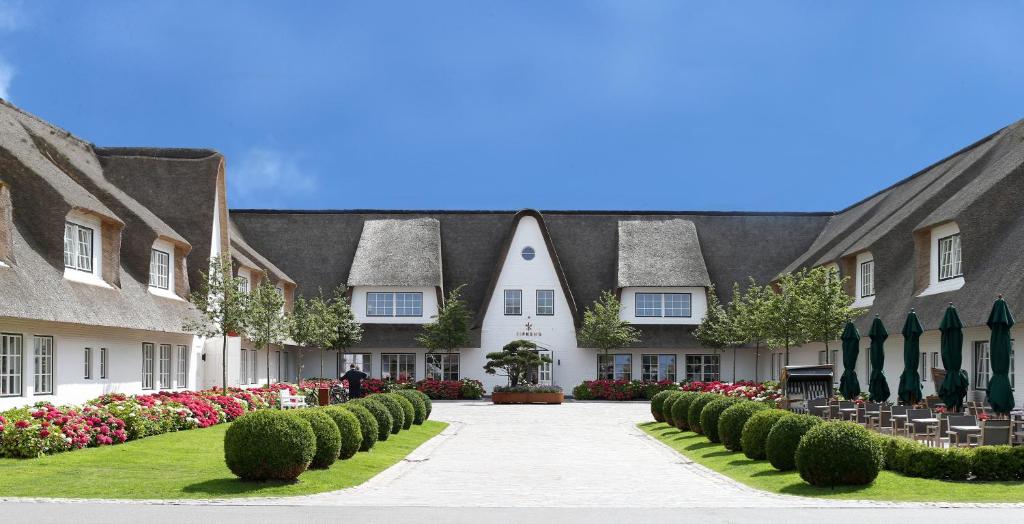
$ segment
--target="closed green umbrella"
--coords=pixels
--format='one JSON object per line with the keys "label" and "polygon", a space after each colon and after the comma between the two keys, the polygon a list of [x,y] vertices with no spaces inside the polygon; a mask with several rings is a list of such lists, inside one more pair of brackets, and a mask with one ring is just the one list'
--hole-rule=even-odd
{"label": "closed green umbrella", "polygon": [[841,336],[842,344],[844,372],[841,377],[840,386],[839,390],[843,397],[849,400],[855,399],[860,393],[860,387],[855,368],[857,363],[860,337],[858,330],[852,322],[847,322],[844,330]]}
{"label": "closed green umbrella", "polygon": [[915,312],[911,310],[907,317],[901,333],[904,339],[904,370],[900,378],[898,393],[900,400],[905,404],[914,404],[920,401],[923,396],[921,384],[921,378],[918,371],[919,361],[919,340],[923,330]]}
{"label": "closed green umbrella", "polygon": [[1012,345],[1010,330],[1014,324],[1014,320],[1001,294],[995,303],[988,319],[987,324],[991,331],[990,344],[990,359],[992,374],[987,386],[987,395],[986,399],[996,413],[1008,415],[1014,406],[1014,399],[1008,375]]}
{"label": "closed green umbrella", "polygon": [[969,383],[967,373],[961,368],[962,362],[963,325],[954,306],[950,304],[947,308],[939,327],[941,335],[941,358],[946,372],[946,376],[938,392],[949,411],[954,412],[961,412]]}
{"label": "closed green umbrella", "polygon": [[884,375],[884,342],[888,337],[888,333],[879,317],[876,315],[870,328],[868,335],[871,341],[870,350],[870,354],[871,372],[869,382],[869,391],[871,400],[875,402],[883,402],[887,401],[891,393]]}

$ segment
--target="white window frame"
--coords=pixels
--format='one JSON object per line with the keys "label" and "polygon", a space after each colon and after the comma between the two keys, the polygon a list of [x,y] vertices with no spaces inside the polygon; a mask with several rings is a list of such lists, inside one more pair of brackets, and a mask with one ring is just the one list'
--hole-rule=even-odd
{"label": "white window frame", "polygon": [[171,280],[170,276],[171,262],[171,254],[162,250],[151,248],[150,275],[150,279],[149,286],[164,290],[169,290]]}
{"label": "white window frame", "polygon": [[87,380],[91,380],[93,378],[92,353],[92,348],[86,346],[83,351],[83,379]]}
{"label": "white window frame", "polygon": [[425,366],[425,377],[429,380],[460,380],[460,353],[427,353],[424,358]]}
{"label": "white window frame", "polygon": [[598,352],[596,361],[597,365],[597,380],[632,380],[632,354],[628,353],[605,354]]}
{"label": "white window frame", "polygon": [[551,289],[538,289],[536,292],[536,316],[553,316],[555,313],[555,290]]}
{"label": "white window frame", "polygon": [[244,385],[249,383],[248,372],[249,374],[248,354],[248,350],[244,349],[240,349],[240,362],[239,385]]}
{"label": "white window frame", "polygon": [[919,374],[922,382],[928,382],[929,369],[928,368],[928,362],[929,352],[921,352],[919,359]]}
{"label": "white window frame", "polygon": [[155,385],[155,375],[154,371],[155,367],[155,343],[145,342],[142,345],[142,384],[141,389],[146,390],[153,390]]}
{"label": "white window frame", "polygon": [[939,282],[942,282],[955,279],[963,276],[962,263],[961,234],[958,232],[953,234],[939,238],[937,242],[938,264],[936,269]]}
{"label": "white window frame", "polygon": [[336,359],[336,364],[337,376],[341,376],[348,371],[350,365],[355,364],[358,369],[369,376],[372,376],[372,354],[368,353],[346,353],[338,352]]}
{"label": "white window frame", "polygon": [[258,384],[258,350],[251,350],[250,361],[250,380],[249,384]]}
{"label": "white window frame", "polygon": [[54,395],[54,337],[45,335],[35,335],[33,338],[34,349],[33,353],[34,361],[34,382],[33,395]]}
{"label": "white window frame", "polygon": [[[980,340],[974,342],[972,346],[973,350],[973,371],[972,375],[973,389],[977,391],[987,391],[988,382],[992,376],[991,362],[990,340]],[[1015,390],[1015,354],[1013,346],[1013,340],[1011,340],[1011,347],[1009,369],[1009,377],[1011,386],[1011,390]]]}
{"label": "white window frame", "polygon": [[23,336],[15,333],[0,333],[0,397],[11,397],[22,396],[24,392],[23,376],[24,370],[24,359]]}
{"label": "white window frame", "polygon": [[[721,380],[721,359],[719,354],[687,354],[685,357],[685,381],[690,382],[696,381],[703,382],[708,382]],[[780,371],[784,363],[784,356],[781,352],[776,354],[780,356],[778,364]]]}
{"label": "white window frame", "polygon": [[175,378],[175,387],[179,389],[184,389],[188,387],[188,371],[189,347],[186,345],[181,344],[177,346]]}
{"label": "white window frame", "polygon": [[[381,377],[384,378],[386,374],[392,380],[397,382],[402,381],[416,381],[416,353],[383,353],[381,356]],[[395,365],[395,373],[392,375],[391,362],[393,358]],[[407,375],[403,380],[402,373],[407,373]]]}
{"label": "white window frame", "polygon": [[860,263],[859,267],[860,279],[859,294],[860,298],[866,298],[875,296],[874,275],[874,262],[873,258]]}
{"label": "white window frame", "polygon": [[171,354],[172,344],[159,344],[159,384],[161,390],[167,390],[172,388],[171,377]]}
{"label": "white window frame", "polygon": [[[677,382],[678,372],[678,356],[674,354],[643,354],[641,357],[641,381],[654,381],[669,380],[673,382]],[[671,358],[671,363],[662,365],[665,358]]]}
{"label": "white window frame", "polygon": [[107,379],[109,372],[109,365],[108,348],[102,347],[101,346],[99,354],[99,379]]}
{"label": "white window frame", "polygon": [[505,316],[522,316],[523,306],[523,296],[522,289],[505,289],[503,292],[503,307]]}
{"label": "white window frame", "polygon": [[64,250],[64,264],[65,268],[93,274],[96,266],[94,262],[95,252],[95,229],[70,221],[65,221]]}
{"label": "white window frame", "polygon": [[[634,297],[634,315],[638,318],[692,318],[693,306],[692,293],[670,292],[635,292]],[[684,300],[685,304],[678,307],[669,305],[669,299],[677,299]],[[670,312],[679,311],[678,315]]]}
{"label": "white window frame", "polygon": [[250,291],[250,281],[248,277],[243,275],[238,275],[238,288],[241,293],[248,294]]}

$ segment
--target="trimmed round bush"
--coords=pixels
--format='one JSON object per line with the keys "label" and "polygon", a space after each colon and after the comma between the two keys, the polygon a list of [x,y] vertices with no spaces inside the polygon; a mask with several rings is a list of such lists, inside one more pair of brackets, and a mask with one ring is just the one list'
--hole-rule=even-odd
{"label": "trimmed round bush", "polygon": [[810,415],[795,415],[782,418],[775,423],[769,433],[765,445],[766,457],[774,468],[781,471],[787,471],[795,469],[795,453],[801,438],[810,428],[822,423],[823,419]]}
{"label": "trimmed round bush", "polygon": [[869,484],[874,481],[880,471],[883,459],[882,448],[879,441],[869,430],[853,422],[837,422],[820,423],[809,429],[800,440],[794,456],[797,469],[802,479],[813,486],[826,487]]}
{"label": "trimmed round bush", "polygon": [[910,475],[912,457],[919,449],[928,447],[920,443],[906,438],[896,437],[886,439],[883,445],[883,467],[884,469]]}
{"label": "trimmed round bush", "polygon": [[585,383],[575,386],[572,390],[572,396],[574,400],[593,400],[594,396],[589,387]]}
{"label": "trimmed round bush", "polygon": [[397,393],[388,393],[384,395],[394,399],[402,408],[404,417],[403,422],[402,429],[410,429],[414,422],[416,415],[415,408],[411,402],[403,396]]}
{"label": "trimmed round bush", "polygon": [[395,393],[403,397],[411,403],[414,409],[412,424],[422,425],[426,419],[426,407],[422,399],[415,390],[400,390]]}
{"label": "trimmed round bush", "polygon": [[410,390],[417,394],[423,402],[425,407],[425,413],[424,420],[428,420],[432,411],[432,399],[425,393],[421,391],[417,390]]}
{"label": "trimmed round bush", "polygon": [[682,431],[690,430],[687,415],[690,404],[700,394],[695,392],[685,392],[677,398],[671,409],[672,417],[675,427]]}
{"label": "trimmed round bush", "polygon": [[405,424],[405,411],[399,402],[386,394],[374,394],[367,398],[383,404],[388,411],[392,419],[391,434],[397,434],[402,430]]}
{"label": "trimmed round bush", "polygon": [[378,439],[379,429],[377,420],[367,407],[357,404],[346,402],[340,406],[354,414],[359,421],[362,436],[362,440],[359,451],[369,451],[374,446]]}
{"label": "trimmed round bush", "polygon": [[721,397],[708,403],[701,412],[700,423],[702,430],[710,442],[716,443],[721,442],[719,431],[719,420],[724,411],[729,408],[742,402],[748,402],[747,400],[731,397]]}
{"label": "trimmed round bush", "polygon": [[675,426],[672,414],[673,404],[685,393],[681,391],[674,391],[666,397],[662,404],[662,417],[664,422],[672,426]]}
{"label": "trimmed round bush", "polygon": [[1010,446],[1003,445],[1001,446],[981,446],[974,448],[971,463],[971,471],[980,481],[1009,481],[1020,477],[1024,466],[1021,462],[1023,455],[1017,452]]}
{"label": "trimmed round bush", "polygon": [[687,413],[687,423],[690,431],[700,434],[704,434],[704,430],[701,425],[701,414],[705,406],[711,402],[723,397],[719,395],[711,393],[701,393],[691,400]]}
{"label": "trimmed round bush", "polygon": [[753,414],[757,412],[769,409],[768,405],[758,402],[746,401],[735,404],[723,411],[719,418],[718,427],[718,434],[721,441],[726,448],[732,451],[742,451],[742,434],[744,426]]}
{"label": "trimmed round bush", "polygon": [[337,424],[321,408],[311,408],[309,409],[299,409],[290,411],[289,414],[300,417],[309,423],[316,437],[316,449],[309,468],[314,469],[322,469],[329,468],[339,457],[341,445],[341,435]]}
{"label": "trimmed round bush", "polygon": [[775,423],[783,417],[792,415],[790,411],[779,409],[768,409],[753,413],[743,426],[741,440],[741,448],[746,457],[753,460],[761,460],[766,457],[765,446],[769,433]]}
{"label": "trimmed round bush", "polygon": [[650,407],[653,418],[657,422],[665,422],[665,418],[662,412],[663,404],[667,397],[678,390],[665,390],[655,394],[651,399]]}
{"label": "trimmed round bush", "polygon": [[347,404],[359,405],[365,407],[374,417],[377,421],[378,430],[377,441],[386,441],[390,435],[393,425],[393,420],[389,410],[384,403],[368,398],[359,398],[361,399],[350,400]]}
{"label": "trimmed round bush", "polygon": [[330,416],[337,426],[341,435],[341,444],[339,452],[339,459],[346,460],[355,455],[362,445],[363,439],[360,423],[357,417],[350,411],[337,405],[324,408],[324,411]]}
{"label": "trimmed round bush", "polygon": [[306,470],[313,458],[316,450],[316,435],[308,421],[277,410],[261,410],[248,413],[236,419],[226,431],[224,441],[225,462],[233,474],[245,480],[293,480]]}

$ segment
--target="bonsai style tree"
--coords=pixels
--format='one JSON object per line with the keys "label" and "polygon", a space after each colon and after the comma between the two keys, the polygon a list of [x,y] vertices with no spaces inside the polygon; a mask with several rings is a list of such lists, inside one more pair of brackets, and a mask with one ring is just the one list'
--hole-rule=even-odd
{"label": "bonsai style tree", "polygon": [[324,348],[333,346],[337,336],[337,320],[333,309],[321,294],[309,299],[302,297],[295,300],[290,332],[291,338],[299,348],[299,365],[297,369],[296,384],[300,382],[304,365],[301,352],[306,348],[313,347]]}
{"label": "bonsai style tree", "polygon": [[424,325],[422,333],[416,337],[416,342],[426,349],[428,353],[441,352],[449,353],[470,344],[469,330],[470,324],[470,312],[461,297],[461,293],[464,286],[459,286],[451,291],[444,303],[440,308],[435,321]]}
{"label": "bonsai style tree", "polygon": [[225,391],[228,385],[228,368],[227,357],[229,336],[240,336],[244,334],[247,296],[244,292],[240,291],[241,279],[232,276],[232,263],[227,254],[211,260],[208,272],[201,272],[199,289],[192,293],[190,297],[191,302],[200,314],[199,318],[187,319],[182,327],[186,331],[206,338],[222,337],[222,384]]}
{"label": "bonsai style tree", "polygon": [[284,312],[285,299],[265,277],[259,285],[249,295],[245,312],[245,320],[247,337],[258,347],[263,347],[267,354],[266,366],[267,378],[267,385],[270,386],[270,363],[271,345],[282,344],[288,336],[290,325],[290,317]]}
{"label": "bonsai style tree", "polygon": [[514,340],[503,347],[502,351],[489,353],[485,356],[488,360],[484,367],[485,373],[495,375],[500,370],[504,372],[501,376],[507,377],[508,384],[513,387],[527,382],[529,373],[543,363],[551,363],[552,359],[547,356],[540,355],[534,342],[523,340]]}
{"label": "bonsai style tree", "polygon": [[742,332],[741,338],[747,342],[754,344],[755,356],[755,382],[759,381],[759,353],[761,344],[768,339],[771,326],[771,303],[774,293],[771,287],[758,285],[754,279],[750,277],[748,287],[740,294],[734,294],[735,313],[737,329]]}
{"label": "bonsai style tree", "polygon": [[[340,285],[335,291],[330,304],[333,316],[334,328],[335,335],[332,343],[328,346],[334,350],[343,352],[349,348],[357,344],[362,340],[363,330],[361,326],[357,321],[348,299],[345,287]],[[321,377],[323,374],[323,355],[321,351]]]}
{"label": "bonsai style tree", "polygon": [[585,311],[583,322],[579,335],[580,343],[585,347],[591,347],[602,351],[606,356],[610,350],[627,347],[639,342],[639,331],[620,317],[621,305],[617,297],[611,291],[604,291],[599,299]]}
{"label": "bonsai style tree", "polygon": [[830,362],[829,341],[838,339],[846,323],[862,314],[863,310],[852,308],[853,298],[846,293],[843,286],[850,277],[840,277],[837,268],[829,266],[815,268],[802,274],[798,284],[800,300],[801,318],[803,329],[809,340],[822,342],[825,347],[825,364]]}

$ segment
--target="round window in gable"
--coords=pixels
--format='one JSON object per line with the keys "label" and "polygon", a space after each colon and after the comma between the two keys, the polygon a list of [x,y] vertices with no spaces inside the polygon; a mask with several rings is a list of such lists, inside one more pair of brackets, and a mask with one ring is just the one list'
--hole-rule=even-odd
{"label": "round window in gable", "polygon": [[534,248],[527,246],[522,249],[521,254],[522,258],[528,261],[534,259],[536,254]]}

